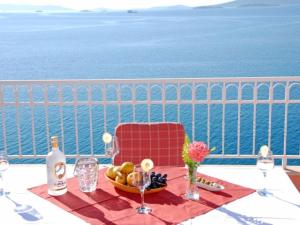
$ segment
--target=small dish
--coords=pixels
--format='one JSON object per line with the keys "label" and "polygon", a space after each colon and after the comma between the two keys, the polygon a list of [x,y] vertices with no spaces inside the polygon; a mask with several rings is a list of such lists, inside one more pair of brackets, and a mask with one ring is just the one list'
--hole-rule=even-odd
{"label": "small dish", "polygon": [[221,185],[215,182],[209,181],[203,178],[197,178],[196,183],[197,186],[204,189],[211,191],[221,191],[225,189],[224,186]]}

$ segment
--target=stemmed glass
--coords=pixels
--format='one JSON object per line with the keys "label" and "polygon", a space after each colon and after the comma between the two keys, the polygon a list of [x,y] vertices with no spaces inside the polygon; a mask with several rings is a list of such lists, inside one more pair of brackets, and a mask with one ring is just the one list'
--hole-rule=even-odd
{"label": "stemmed glass", "polygon": [[105,132],[102,137],[103,141],[105,144],[105,152],[108,157],[112,159],[112,164],[114,161],[115,156],[119,153],[119,145],[118,140],[116,136],[114,137],[109,133]]}
{"label": "stemmed glass", "polygon": [[151,208],[147,207],[144,203],[144,194],[145,190],[151,183],[150,173],[149,171],[147,172],[143,171],[141,167],[137,167],[136,166],[134,175],[131,177],[132,181],[132,184],[138,188],[140,192],[141,196],[141,206],[136,209],[139,214],[147,214],[151,212],[152,210]]}
{"label": "stemmed glass", "polygon": [[4,195],[5,194],[4,185],[3,173],[9,168],[9,163],[7,155],[5,151],[1,151],[0,149],[0,196]]}
{"label": "stemmed glass", "polygon": [[[265,183],[267,176],[268,171],[272,170],[274,166],[274,158],[272,152],[269,148],[269,147],[265,145],[261,147],[259,153],[258,152],[257,164],[257,168],[261,171],[262,171],[264,178],[264,183]],[[268,192],[264,184],[264,185],[262,189],[258,189],[257,191],[261,196],[265,196],[269,193]]]}

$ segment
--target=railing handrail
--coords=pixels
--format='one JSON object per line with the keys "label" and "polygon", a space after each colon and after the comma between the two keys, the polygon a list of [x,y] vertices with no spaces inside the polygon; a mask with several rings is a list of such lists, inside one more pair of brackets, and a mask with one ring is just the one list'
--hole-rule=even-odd
{"label": "railing handrail", "polygon": [[[96,148],[94,133],[96,126],[93,121],[95,116],[94,108],[102,107],[103,113],[102,118],[98,119],[103,127],[103,131],[113,131],[108,118],[110,106],[117,106],[117,112],[115,122],[122,122],[122,106],[132,106],[132,112],[129,116],[134,121],[138,121],[139,111],[138,106],[145,105],[147,113],[145,117],[149,123],[152,119],[152,105],[161,107],[162,122],[166,121],[167,114],[171,112],[176,114],[176,121],[180,123],[184,114],[180,108],[188,104],[191,108],[190,116],[192,121],[188,131],[193,141],[197,135],[197,129],[198,115],[197,106],[205,106],[207,111],[206,135],[208,146],[215,132],[212,126],[214,118],[212,114],[214,105],[222,107],[221,146],[221,153],[212,154],[208,158],[255,158],[257,149],[257,125],[257,111],[259,105],[268,105],[268,113],[264,116],[267,121],[268,139],[266,144],[272,145],[272,137],[274,106],[279,105],[284,106],[283,131],[283,147],[282,154],[275,154],[277,158],[281,159],[284,166],[286,159],[300,159],[300,152],[291,155],[287,149],[288,135],[289,105],[300,105],[300,98],[297,93],[296,98],[291,96],[290,92],[296,85],[300,86],[300,76],[275,77],[216,77],[194,78],[157,78],[135,79],[75,79],[53,80],[0,80],[0,102],[3,146],[6,151],[10,152],[11,141],[7,134],[11,128],[6,127],[16,122],[15,137],[19,140],[15,144],[19,154],[11,153],[11,157],[28,158],[43,158],[46,154],[39,154],[37,144],[37,128],[35,112],[36,107],[42,107],[45,112],[45,117],[43,118],[47,137],[49,138],[51,125],[50,108],[55,106],[59,108],[58,112],[59,122],[60,132],[62,136],[62,149],[65,150],[65,123],[70,120],[74,120],[75,139],[73,140],[76,146],[76,152],[66,155],[71,158],[79,156],[81,150],[79,138],[80,134],[79,107],[87,107],[88,117],[85,125],[89,132],[88,139],[92,154],[100,158],[107,157],[104,153],[100,155]],[[225,145],[226,117],[226,109],[227,105],[237,105],[237,150],[235,154],[226,153]],[[241,127],[243,122],[241,118],[242,106],[253,104],[253,117],[252,128],[252,154],[241,153]],[[24,107],[30,108],[31,116],[27,119],[31,119],[31,133],[33,154],[23,154],[23,128],[21,119]],[[243,91],[249,83],[252,91],[252,99],[243,99]],[[41,88],[43,94],[42,99],[35,99],[32,92],[35,87]],[[67,120],[63,109],[72,106],[74,117]],[[48,89],[53,86],[57,87],[57,98],[52,100]],[[79,98],[78,88],[85,87],[87,97],[83,100]],[[236,97],[232,99],[227,96],[232,85],[237,89]],[[100,99],[93,99],[93,87],[99,85],[99,91]],[[259,98],[259,91],[265,85],[267,89],[267,98]],[[129,99],[122,99],[123,85],[130,89],[128,93]],[[282,85],[284,98],[277,98],[276,88]],[[64,87],[71,87],[70,99],[65,99]],[[160,90],[160,98],[153,97],[153,90],[156,85]],[[29,95],[25,100],[20,97],[20,91],[23,87]],[[212,95],[215,88],[219,88],[221,97],[216,98]],[[141,98],[137,89],[143,85],[145,98]],[[175,88],[172,98],[168,98],[169,85]],[[110,85],[114,86],[115,96],[111,97],[108,92]],[[204,89],[205,99],[198,97],[197,90]],[[7,100],[6,88],[11,88],[13,95]],[[190,94],[186,99],[184,90],[185,86],[189,87]],[[14,108],[13,119],[6,111]],[[175,106],[175,110],[167,111],[168,105]],[[50,150],[48,142],[46,149]]]}
{"label": "railing handrail", "polygon": [[138,82],[139,84],[141,81],[148,83],[148,82],[153,83],[158,82],[156,81],[172,83],[183,82],[187,81],[188,82],[194,81],[199,82],[209,82],[207,81],[214,82],[224,81],[231,82],[251,82],[255,81],[259,82],[266,81],[275,81],[279,82],[280,81],[284,82],[293,80],[294,81],[300,81],[300,75],[298,76],[283,76],[285,77],[278,76],[274,76],[266,77],[268,76],[260,77],[261,76],[255,77],[212,77],[194,78],[190,77],[184,78],[159,78],[127,79],[120,78],[104,79],[69,79],[37,80],[0,80],[0,84],[11,85],[34,84],[45,84],[58,83],[67,84],[71,83],[78,84],[82,84],[105,83],[118,83],[122,82],[127,83],[127,82],[132,83]]}

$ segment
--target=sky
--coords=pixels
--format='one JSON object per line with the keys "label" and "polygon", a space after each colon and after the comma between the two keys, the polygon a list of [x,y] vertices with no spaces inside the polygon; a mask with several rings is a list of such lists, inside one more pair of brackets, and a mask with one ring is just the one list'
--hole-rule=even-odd
{"label": "sky", "polygon": [[90,9],[103,8],[116,9],[147,8],[161,6],[183,5],[190,6],[198,6],[220,4],[226,2],[233,1],[231,0],[0,0],[0,4],[20,4],[25,5],[23,4],[38,5],[54,5],[79,10]]}

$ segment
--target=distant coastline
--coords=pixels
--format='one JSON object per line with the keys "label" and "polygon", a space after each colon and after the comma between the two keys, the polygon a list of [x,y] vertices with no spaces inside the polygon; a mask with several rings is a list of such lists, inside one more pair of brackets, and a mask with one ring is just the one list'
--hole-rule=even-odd
{"label": "distant coastline", "polygon": [[[217,6],[226,8],[229,7],[242,7],[240,8],[247,7],[273,7],[285,5],[297,4],[300,5],[300,1],[296,0],[234,0],[236,1],[232,1],[224,3],[219,5],[214,5]],[[214,7],[213,5],[212,7]]]}
{"label": "distant coastline", "polygon": [[117,9],[103,8],[87,9],[83,9],[77,10],[60,6],[52,5],[35,5],[17,4],[19,5],[11,4],[0,4],[0,13],[92,13],[113,12],[117,12],[136,13],[142,11],[169,11],[182,10],[205,9],[230,8],[235,7],[233,8],[256,7],[273,7],[285,5],[296,4],[300,5],[300,1],[296,0],[228,0],[227,2],[219,4],[207,5],[192,6],[180,5],[160,6],[147,8],[139,8]]}
{"label": "distant coastline", "polygon": [[45,13],[54,12],[73,12],[73,10],[59,6],[45,5],[32,5],[20,4],[16,5],[12,4],[0,4],[0,12],[5,13],[42,13],[47,12]]}

